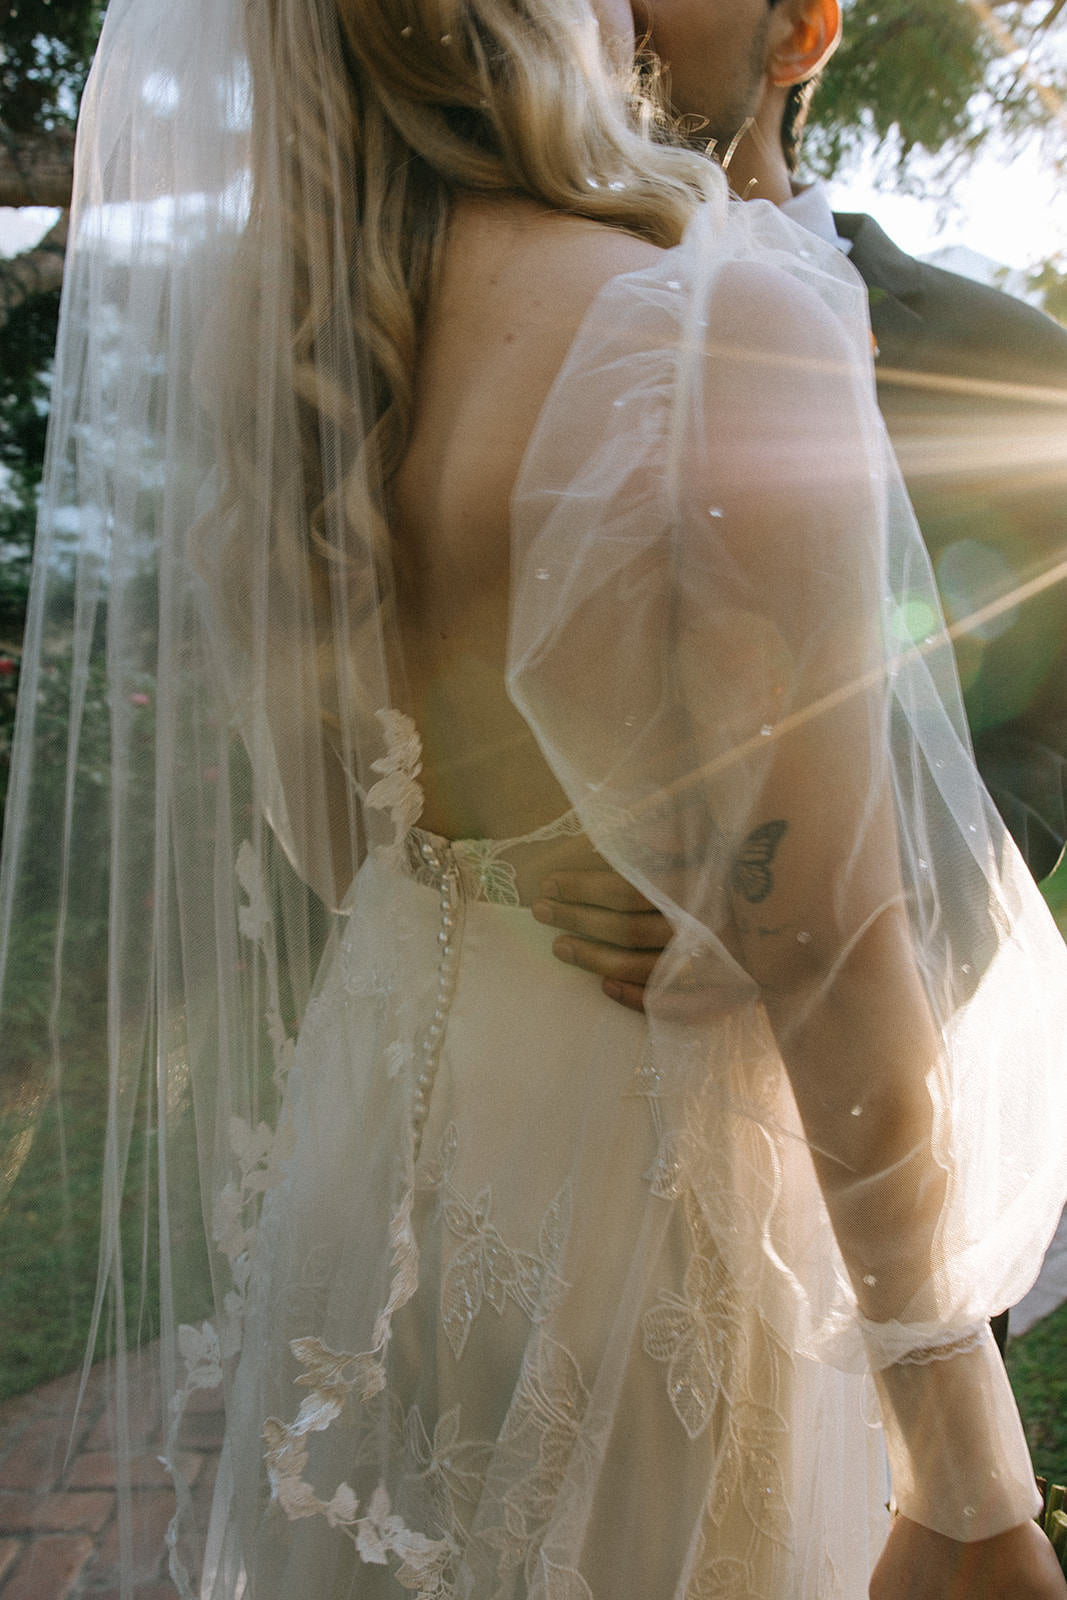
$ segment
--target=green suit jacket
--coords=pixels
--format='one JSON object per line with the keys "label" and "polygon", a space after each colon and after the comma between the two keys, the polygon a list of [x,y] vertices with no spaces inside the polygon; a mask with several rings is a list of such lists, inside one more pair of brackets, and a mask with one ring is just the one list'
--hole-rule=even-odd
{"label": "green suit jacket", "polygon": [[850,258],[869,287],[880,404],[920,523],[950,621],[987,614],[956,639],[956,651],[978,766],[1001,814],[1037,878],[1052,871],[1067,836],[1067,577],[1012,604],[1012,595],[1067,559],[1067,330],[1042,313],[999,291],[918,261],[899,250],[871,218],[860,214],[836,214],[837,232],[853,242]]}

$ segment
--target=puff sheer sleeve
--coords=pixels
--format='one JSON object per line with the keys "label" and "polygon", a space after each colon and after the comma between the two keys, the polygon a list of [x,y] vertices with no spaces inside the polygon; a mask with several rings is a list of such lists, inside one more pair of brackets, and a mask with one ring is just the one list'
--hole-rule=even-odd
{"label": "puff sheer sleeve", "polygon": [[955,1539],[986,1538],[1035,1514],[1037,1495],[1018,1416],[985,1320],[1028,1288],[1058,1217],[1064,1191],[1062,1048],[1067,1008],[1063,943],[977,778],[929,565],[877,412],[863,293],[847,267],[761,205],[709,207],[661,267],[614,282],[600,297],[546,407],[516,498],[510,687],[601,852],[667,914],[675,933],[649,988],[648,1009],[672,1181],[691,1190],[732,1273],[797,1356],[874,1373],[899,1509]]}

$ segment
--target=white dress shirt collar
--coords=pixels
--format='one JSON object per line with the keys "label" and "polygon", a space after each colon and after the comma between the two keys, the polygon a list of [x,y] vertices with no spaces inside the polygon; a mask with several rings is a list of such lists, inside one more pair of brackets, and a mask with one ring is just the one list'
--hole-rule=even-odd
{"label": "white dress shirt collar", "polygon": [[836,229],[832,210],[825,186],[818,181],[796,190],[790,199],[780,206],[783,213],[812,233],[833,245],[847,255],[851,250],[851,241],[840,236]]}

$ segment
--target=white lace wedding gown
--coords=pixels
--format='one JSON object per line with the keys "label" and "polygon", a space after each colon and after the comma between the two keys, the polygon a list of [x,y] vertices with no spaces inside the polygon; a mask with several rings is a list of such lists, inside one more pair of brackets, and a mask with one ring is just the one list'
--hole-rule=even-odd
{"label": "white lace wedding gown", "polygon": [[[881,449],[860,290],[833,254],[805,264],[801,239],[766,207],[725,204],[706,209],[660,267],[610,283],[591,311],[533,437],[515,502],[511,691],[578,812],[529,840],[448,842],[418,831],[418,734],[398,712],[380,712],[390,749],[365,804],[391,816],[396,836],[363,864],[293,1051],[278,1130],[232,1121],[233,1177],[215,1201],[214,1236],[230,1275],[217,1330],[186,1334],[187,1392],[227,1371],[227,1432],[201,1593],[211,1600],[862,1600],[886,1529],[884,1449],[865,1351],[892,1376],[895,1493],[945,1531],[995,1528],[1034,1514],[1029,1462],[985,1320],[1033,1269],[1063,1194],[1056,1063],[1065,1013],[1062,944],[974,778],[946,649],[882,661],[884,591],[937,608],[915,527],[901,511],[885,543]],[[887,785],[896,803],[902,894],[944,1058],[928,1074],[935,1106],[954,1107],[930,1166],[955,1171],[922,1278],[908,1234],[883,1227],[905,1168],[863,1171],[867,1199],[831,1224],[786,1072],[754,985],[716,938],[730,870],[756,907],[766,860],[746,839],[788,744],[777,725],[816,740],[786,784],[799,896],[787,930],[800,946],[832,911],[842,960],[880,905],[876,873],[853,874]],[[590,975],[560,964],[516,888],[578,823],[599,851],[668,910],[677,932],[644,1018],[611,1004]],[[850,353],[805,388],[813,357],[800,345],[784,382],[776,319],[731,310],[771,266],[816,312],[816,294],[851,318]],[[767,426],[793,481],[749,572],[744,517],[764,485],[756,443]],[[825,1070],[845,1139],[873,1103],[861,1037]],[[267,945],[256,859],[242,858],[246,938]],[[720,1001],[690,1027],[671,1020],[691,973]],[[881,1322],[856,1313],[858,1275],[882,1294]],[[938,878],[926,841],[950,839],[950,872]],[[791,715],[807,698],[833,712],[811,727]],[[812,417],[832,379],[839,406]]]}
{"label": "white lace wedding gown", "polygon": [[[229,1447],[258,1456],[264,1417],[278,1417],[265,1443],[279,1504],[268,1509],[258,1496],[241,1509],[247,1549],[256,1551],[250,1594],[309,1598],[398,1596],[665,1598],[861,1597],[883,1529],[887,1488],[880,1435],[864,1415],[863,1380],[793,1356],[726,1268],[706,1219],[670,1155],[644,1019],[607,1001],[593,978],[554,959],[551,934],[519,902],[512,878],[529,842],[446,841],[413,830],[404,865],[366,864],[333,963],[300,1039],[289,1082],[287,1175],[269,1192],[256,1249],[261,1261],[245,1319],[246,1346],[271,1355],[238,1373]],[[414,1069],[420,1136],[411,1196],[387,1192],[388,1131],[404,1113],[396,1087]],[[393,1008],[402,994],[401,1012],[429,1012],[414,1060]],[[373,1360],[362,1354],[381,1345],[381,1309],[392,1301],[391,1339]],[[384,1275],[382,1230],[393,1229],[393,1281]],[[207,1593],[231,1595],[233,1568]]]}

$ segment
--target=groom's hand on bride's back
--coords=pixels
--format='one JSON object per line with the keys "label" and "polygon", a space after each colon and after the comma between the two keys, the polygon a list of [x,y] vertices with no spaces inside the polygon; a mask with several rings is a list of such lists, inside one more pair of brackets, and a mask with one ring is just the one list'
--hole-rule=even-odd
{"label": "groom's hand on bride's back", "polygon": [[583,968],[601,978],[604,993],[626,1008],[643,1011],[645,987],[660,955],[672,936],[669,922],[630,883],[609,869],[557,872],[543,882],[539,899],[531,906],[535,919],[560,931],[552,950],[560,961]]}

